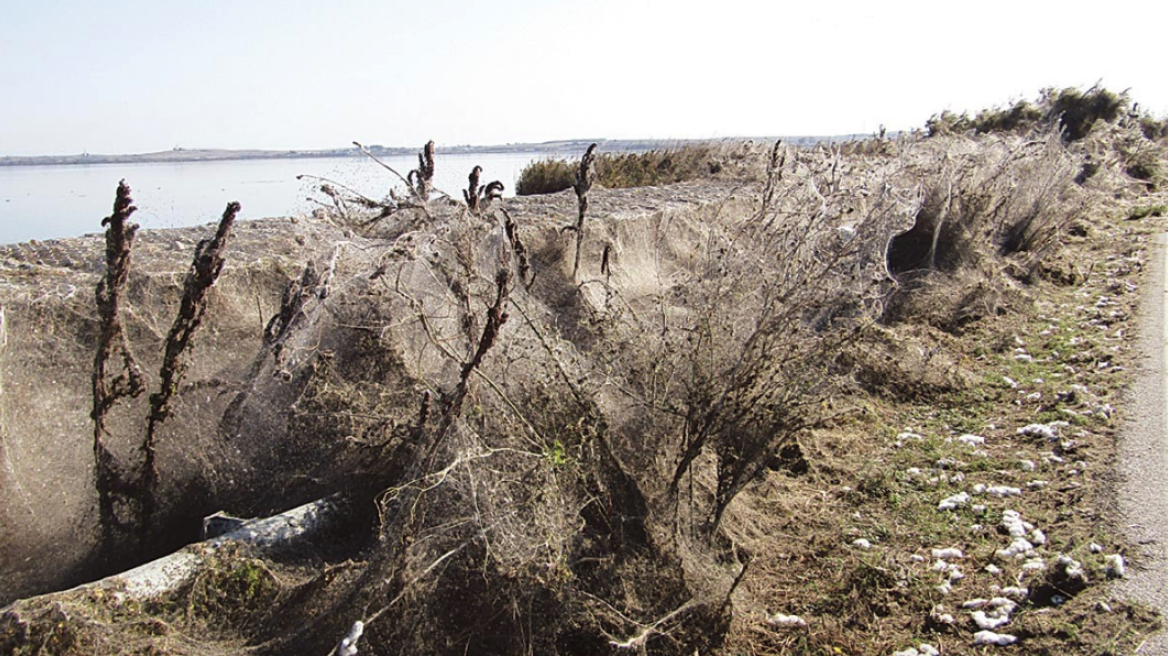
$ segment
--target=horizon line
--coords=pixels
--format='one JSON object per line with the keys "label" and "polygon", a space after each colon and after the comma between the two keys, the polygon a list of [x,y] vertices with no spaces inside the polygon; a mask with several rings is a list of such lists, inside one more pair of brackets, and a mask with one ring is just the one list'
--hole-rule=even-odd
{"label": "horizon line", "polygon": [[[37,159],[45,163],[61,163],[42,160],[88,160],[96,164],[99,159],[122,160],[130,158],[166,158],[173,162],[186,156],[219,155],[214,159],[228,159],[232,156],[245,155],[256,158],[268,156],[298,157],[360,155],[360,150],[354,145],[320,148],[251,148],[185,147],[176,145],[170,149],[130,153],[99,153],[86,151],[58,154],[11,155],[0,154],[0,163],[11,165],[18,159],[20,163],[35,164]],[[764,140],[770,141],[779,139],[803,142],[834,141],[873,137],[868,133],[846,133],[829,135],[767,135],[694,138],[570,138],[533,142],[513,142],[489,144],[458,144],[436,145],[436,152],[478,151],[487,153],[493,149],[524,150],[554,150],[557,146],[595,143],[602,144],[608,143],[635,147],[639,144],[652,148],[657,145]],[[421,146],[388,146],[380,144],[365,144],[371,151],[398,154],[413,154],[420,151]]]}

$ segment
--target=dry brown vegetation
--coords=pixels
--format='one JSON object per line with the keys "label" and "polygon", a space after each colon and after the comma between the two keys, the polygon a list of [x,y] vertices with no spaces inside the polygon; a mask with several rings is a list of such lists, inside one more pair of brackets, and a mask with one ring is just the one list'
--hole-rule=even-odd
{"label": "dry brown vegetation", "polygon": [[[417,198],[392,208],[345,204],[323,218],[345,234],[291,281],[250,367],[231,388],[232,402],[215,416],[220,436],[263,471],[247,485],[346,493],[376,513],[375,530],[365,543],[359,519],[337,530],[361,548],[327,555],[304,549],[281,560],[228,551],[174,595],[148,601],[82,591],[17,602],[0,617],[0,646],[13,653],[327,653],[359,620],[361,654],[726,653],[887,654],[930,643],[946,654],[977,653],[974,599],[1011,598],[1010,622],[999,628],[1032,654],[1128,653],[1159,620],[1150,612],[1111,596],[1107,557],[1128,551],[1112,522],[1108,475],[1120,386],[1133,362],[1127,346],[1150,220],[1128,221],[1137,208],[1164,203],[1127,169],[1121,150],[1141,138],[1159,162],[1164,153],[1135,127],[1108,123],[1070,145],[1045,128],[1021,135],[906,137],[803,150],[776,145],[743,161],[744,179],[633,191],[589,190],[588,167],[576,167],[578,196],[484,202],[474,173],[463,204]],[[1030,548],[1007,554],[1015,512]]]}
{"label": "dry brown vegetation", "polygon": [[[696,143],[673,148],[640,152],[599,152],[596,161],[596,182],[602,187],[612,189],[662,185],[707,178],[742,179],[748,176],[758,180],[761,173],[758,148],[750,143],[717,144],[713,143]],[[516,193],[521,196],[554,193],[573,188],[579,163],[565,159],[548,158],[533,163],[524,168],[516,185]]]}

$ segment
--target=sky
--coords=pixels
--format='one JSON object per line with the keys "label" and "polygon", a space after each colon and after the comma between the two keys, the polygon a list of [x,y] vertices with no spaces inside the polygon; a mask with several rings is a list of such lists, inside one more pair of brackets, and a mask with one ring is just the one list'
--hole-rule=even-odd
{"label": "sky", "polygon": [[972,111],[1036,96],[1043,87],[1103,85],[1129,95],[1158,117],[1168,115],[1168,77],[1163,73],[1168,2],[1116,0],[1105,3],[1004,1],[928,2],[729,0],[431,0],[366,2],[285,0],[118,1],[0,0],[0,156],[93,153],[136,153],[183,148],[336,149],[355,141],[392,146],[522,143],[564,139],[635,138],[683,139],[746,136],[821,136],[919,128],[939,110]]}

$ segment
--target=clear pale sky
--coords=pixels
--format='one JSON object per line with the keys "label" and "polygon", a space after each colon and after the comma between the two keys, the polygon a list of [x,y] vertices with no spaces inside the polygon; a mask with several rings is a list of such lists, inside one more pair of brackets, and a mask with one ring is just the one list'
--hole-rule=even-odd
{"label": "clear pale sky", "polygon": [[579,138],[697,138],[776,135],[826,135],[917,128],[939,109],[974,110],[1036,95],[1043,86],[1089,86],[1100,80],[1112,90],[1124,90],[1159,117],[1168,114],[1167,46],[1168,2],[1118,0],[1100,3],[1002,1],[948,2],[689,0],[499,0],[491,3],[456,0],[352,2],[315,0],[85,1],[0,0],[0,155],[150,152],[174,147],[295,149],[344,147],[354,140],[385,145],[488,144]]}

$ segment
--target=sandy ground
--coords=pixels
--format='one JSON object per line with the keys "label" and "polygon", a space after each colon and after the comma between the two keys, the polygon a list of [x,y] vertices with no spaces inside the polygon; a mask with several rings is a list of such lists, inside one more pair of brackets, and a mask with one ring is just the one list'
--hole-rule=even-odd
{"label": "sandy ground", "polygon": [[[1122,523],[1134,548],[1135,565],[1129,568],[1128,577],[1120,586],[1121,593],[1130,599],[1154,607],[1168,617],[1168,471],[1168,426],[1165,422],[1168,406],[1165,353],[1168,304],[1164,301],[1168,290],[1168,268],[1165,264],[1168,234],[1159,234],[1156,238],[1140,312],[1141,332],[1138,343],[1140,362],[1135,383],[1129,393],[1128,418],[1121,432],[1119,445],[1120,503]],[[1168,632],[1160,631],[1136,651],[1143,655],[1168,655]]]}

